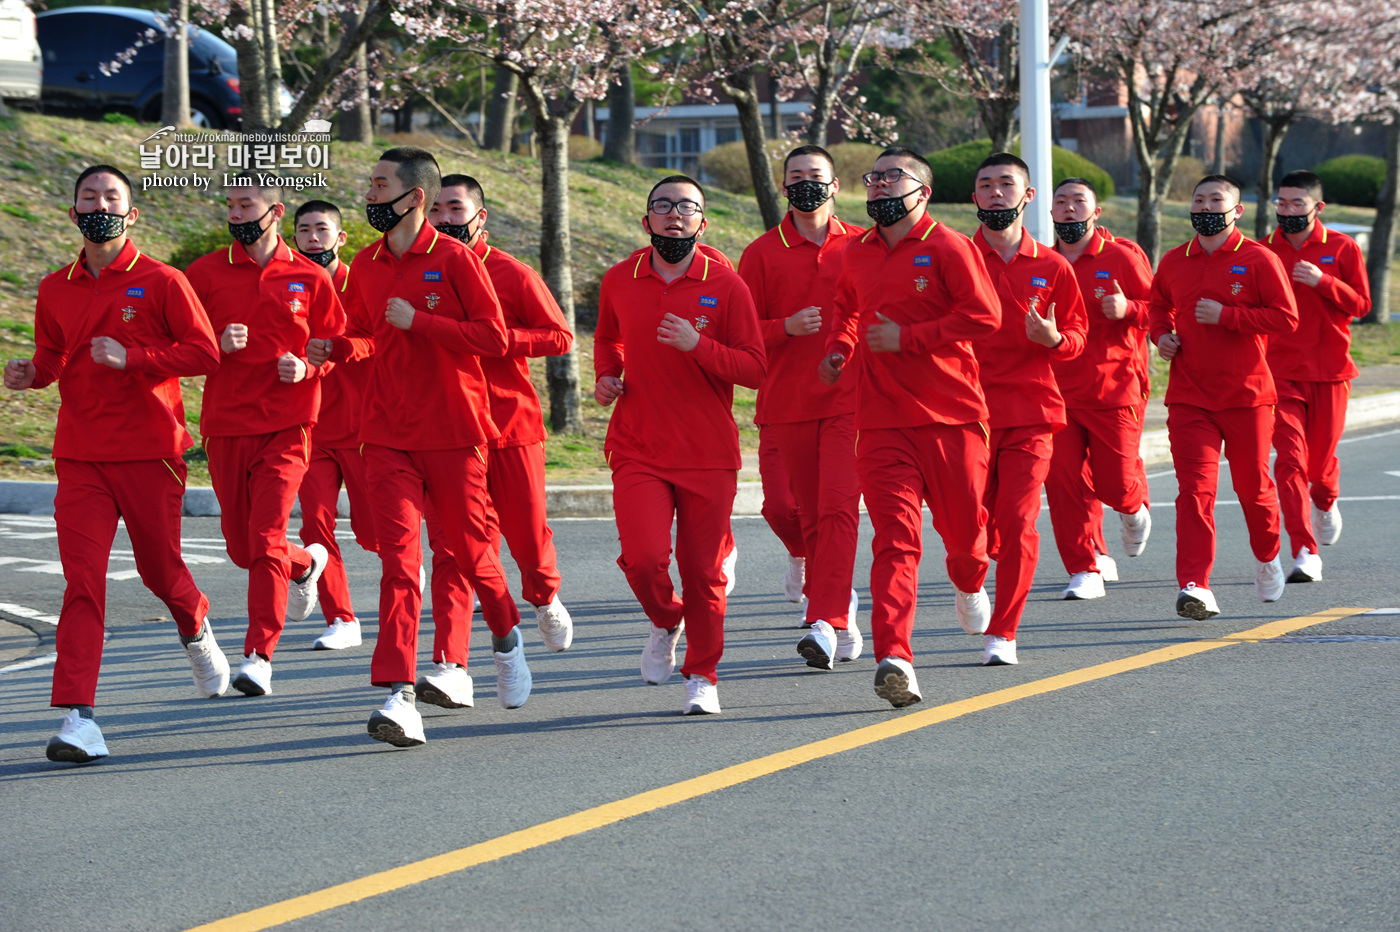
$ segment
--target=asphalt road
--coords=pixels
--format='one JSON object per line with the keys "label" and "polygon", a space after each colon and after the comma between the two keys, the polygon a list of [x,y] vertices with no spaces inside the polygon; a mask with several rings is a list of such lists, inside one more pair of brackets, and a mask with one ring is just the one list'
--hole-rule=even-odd
{"label": "asphalt road", "polygon": [[[367,738],[363,724],[385,695],[368,684],[378,564],[346,541],[352,586],[369,638],[363,648],[340,653],[307,651],[320,622],[292,625],[275,657],[272,697],[198,700],[166,610],[133,578],[109,581],[109,632],[97,713],[113,757],[88,768],[51,764],[42,751],[59,718],[47,705],[51,664],[15,669],[13,654],[52,652],[52,625],[30,618],[43,641],[6,624],[0,679],[0,929],[185,929],[344,883],[363,896],[359,878],[407,865],[411,880],[431,872],[417,862],[526,829],[527,850],[292,920],[287,929],[837,929],[884,926],[920,929],[1393,930],[1400,927],[1400,808],[1393,803],[1400,767],[1400,614],[1351,615],[1273,638],[1236,643],[1211,639],[1330,609],[1400,607],[1400,430],[1349,435],[1342,448],[1344,536],[1324,553],[1324,582],[1290,586],[1278,604],[1258,603],[1242,517],[1223,473],[1215,589],[1223,614],[1203,624],[1175,617],[1173,477],[1153,472],[1154,536],[1142,558],[1118,557],[1123,579],[1099,602],[1060,602],[1064,577],[1042,512],[1042,562],[1019,638],[1020,666],[981,668],[979,639],[960,633],[931,530],[914,645],[924,703],[898,712],[873,695],[870,655],[828,673],[807,669],[795,653],[797,608],[781,599],[782,549],[760,519],[735,519],[740,561],[720,676],[721,716],[681,718],[682,681],[647,688],[636,671],[646,625],[616,565],[616,533],[609,520],[562,520],[554,526],[577,637],[569,652],[549,655],[525,625],[535,690],[523,709],[499,708],[484,624],[473,637],[476,708],[454,712],[423,706],[428,745],[401,752]],[[547,843],[530,827],[829,738],[869,726],[882,738],[639,814]],[[57,614],[63,585],[50,521],[0,514],[0,615]],[[236,657],[245,623],[244,577],[221,553],[216,519],[186,519],[183,533],[222,645]],[[926,710],[1164,648],[1206,641],[1212,649],[1127,670],[1054,681],[1062,689],[958,705],[940,722]],[[856,581],[867,598],[869,528],[864,523]],[[120,533],[111,572],[134,568]],[[924,727],[897,735],[904,719]]]}

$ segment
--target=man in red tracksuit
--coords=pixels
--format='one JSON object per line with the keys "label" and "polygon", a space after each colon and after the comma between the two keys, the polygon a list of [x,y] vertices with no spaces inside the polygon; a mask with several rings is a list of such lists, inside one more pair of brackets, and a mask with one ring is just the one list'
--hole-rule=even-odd
{"label": "man in red tracksuit", "polygon": [[984,637],[983,665],[1017,664],[1016,634],[1038,562],[1040,493],[1050,467],[1052,438],[1066,423],[1065,407],[1051,365],[1076,359],[1083,350],[1089,325],[1079,287],[1069,263],[1054,250],[1038,243],[1022,228],[1021,209],[1035,197],[1026,163],[1010,153],[993,153],[978,168],[973,197],[981,224],[972,239],[982,255],[1001,301],[1002,319],[998,330],[973,342],[990,416],[990,465],[984,499],[989,512],[988,549],[997,564],[995,600],[991,620]]}
{"label": "man in red tracksuit", "polygon": [[[490,443],[487,476],[490,527],[494,547],[498,553],[503,535],[521,573],[523,597],[534,606],[541,639],[553,651],[563,651],[573,640],[572,618],[558,597],[560,578],[552,533],[547,522],[545,490],[545,429],[541,406],[530,377],[528,358],[567,354],[574,338],[560,308],[537,272],[499,248],[487,244],[485,196],[479,183],[469,175],[445,175],[428,219],[438,231],[465,243],[483,262],[502,306],[509,345],[506,356],[480,359],[490,397],[491,417],[501,435]],[[460,618],[449,627],[469,635],[474,594],[443,542],[439,521],[429,522],[429,541],[433,549],[433,608],[435,623],[447,611],[458,612]],[[463,666],[442,660],[434,672],[417,680],[417,698],[452,709],[472,705],[472,683]]]}
{"label": "man in red tracksuit", "polygon": [[876,694],[898,708],[922,700],[912,663],[911,637],[915,615],[924,502],[947,551],[946,568],[956,591],[955,612],[967,633],[985,632],[991,610],[983,584],[987,571],[987,513],[982,501],[988,466],[987,411],[971,341],[994,331],[1002,318],[998,299],[979,252],[967,238],[927,216],[933,172],[921,155],[901,146],[886,149],[863,179],[867,189],[867,213],[878,226],[846,246],[835,304],[835,318],[818,373],[829,384],[836,384],[853,357],[859,365],[847,378],[857,378],[857,473],[874,531],[871,589]]}
{"label": "man in red tracksuit", "polygon": [[739,269],[755,301],[767,356],[767,374],[758,395],[755,421],[779,451],[792,494],[798,502],[808,574],[805,623],[812,629],[798,644],[798,651],[814,669],[833,669],[836,661],[856,660],[862,650],[862,638],[856,624],[857,596],[851,585],[858,537],[860,490],[855,468],[855,379],[828,386],[816,375],[832,325],[836,286],[846,245],[866,231],[843,223],[834,216],[834,197],[839,188],[831,155],[818,146],[802,146],[787,154],[783,188],[792,208],[778,226],[758,238],[744,252]]}
{"label": "man in red tracksuit", "polygon": [[1276,601],[1285,589],[1280,560],[1279,504],[1267,468],[1277,393],[1264,353],[1270,336],[1292,332],[1298,324],[1297,308],[1281,262],[1268,248],[1246,238],[1235,226],[1243,211],[1238,183],[1223,175],[1207,175],[1195,186],[1190,214],[1197,237],[1165,254],[1154,278],[1149,307],[1150,336],[1161,357],[1171,362],[1167,393],[1169,439],[1177,481],[1177,615],[1202,621],[1220,612],[1209,582],[1215,554],[1214,510],[1222,442],[1257,563],[1254,592],[1264,602]]}
{"label": "man in red tracksuit", "polygon": [[[703,189],[686,175],[672,175],[659,181],[649,194],[643,223],[653,247],[611,268],[603,277],[595,342],[595,400],[605,406],[618,402],[609,424],[604,450],[613,473],[614,505],[621,549],[618,563],[650,621],[651,634],[640,663],[643,680],[654,685],[667,682],[675,668],[675,646],[683,629],[687,631],[684,714],[719,714],[716,668],[722,653],[726,598],[724,560],[732,545],[730,519],[741,462],[732,402],[734,384],[757,388],[763,379],[765,359],[750,291],[738,275],[697,249],[695,241],[705,228]],[[676,526],[675,552],[684,596],[676,596],[669,573],[672,523]]]}
{"label": "man in red tracksuit", "polygon": [[[343,360],[322,376],[318,418],[312,432],[312,454],[298,494],[302,510],[301,540],[304,545],[320,544],[328,551],[328,561],[316,584],[319,602],[328,627],[313,642],[313,650],[341,650],[362,644],[360,625],[354,613],[341,552],[335,534],[339,494],[343,483],[349,500],[351,529],[359,546],[371,552],[377,552],[363,459],[358,438],[361,405],[371,363],[367,360]],[[327,201],[311,200],[298,207],[294,220],[296,247],[306,257],[324,267],[343,306],[347,303],[350,284],[349,266],[337,257],[346,240],[340,209]]]}
{"label": "man in red tracksuit", "polygon": [[311,431],[318,414],[322,368],[309,363],[304,352],[309,338],[329,338],[344,329],[344,313],[331,283],[318,264],[294,251],[276,232],[285,209],[275,178],[264,173],[243,173],[227,192],[228,226],[234,242],[191,263],[186,276],[207,310],[222,351],[219,369],[206,380],[200,423],[213,486],[221,507],[221,527],[232,562],[249,572],[248,604],[249,624],[244,646],[244,662],[231,685],[251,697],[271,693],[271,658],[289,615],[303,621],[315,607],[316,583],[328,560],[326,549],[317,543],[304,549],[287,541],[287,522],[310,457]]}
{"label": "man in red tracksuit", "polygon": [[[442,528],[442,538],[464,576],[479,593],[485,618],[492,632],[499,702],[506,708],[520,707],[528,698],[532,682],[518,629],[519,615],[491,540],[486,485],[488,443],[500,435],[491,419],[489,396],[479,357],[504,355],[508,339],[499,300],[481,260],[460,242],[435,230],[425,218],[441,187],[441,172],[431,153],[413,146],[388,149],[372,170],[366,208],[367,220],[385,237],[358,252],[350,269],[353,281],[346,338],[333,341],[331,359],[373,354],[373,365],[364,403],[361,432],[382,567],[378,638],[371,666],[372,684],[391,689],[385,705],[371,715],[366,729],[373,738],[404,748],[426,742],[414,690],[421,591],[421,525],[430,506]],[[438,632],[447,642],[464,641],[450,631]]]}
{"label": "man in red tracksuit", "polygon": [[1098,549],[1102,542],[1102,501],[1119,513],[1123,548],[1129,557],[1141,555],[1151,530],[1147,482],[1139,450],[1147,395],[1147,303],[1152,277],[1150,263],[1137,244],[1117,239],[1096,224],[1101,212],[1093,185],[1084,178],[1067,178],[1056,187],[1052,209],[1059,254],[1071,263],[1089,319],[1085,351],[1073,360],[1052,359],[1052,367],[1066,407],[1067,425],[1055,435],[1046,491],[1056,543],[1071,581],[1063,593],[1066,599],[1102,598],[1105,582],[1117,580],[1116,564]]}
{"label": "man in red tracksuit", "polygon": [[1266,356],[1279,396],[1274,423],[1273,444],[1278,453],[1274,469],[1282,513],[1294,560],[1287,582],[1320,581],[1323,567],[1317,546],[1336,543],[1343,525],[1338,504],[1340,467],[1335,450],[1344,428],[1350,382],[1359,372],[1349,354],[1351,320],[1370,313],[1371,299],[1365,257],[1353,239],[1324,227],[1320,215],[1325,206],[1321,179],[1309,171],[1294,171],[1282,178],[1276,202],[1278,227],[1263,243],[1281,260],[1299,310],[1298,330],[1270,337]]}
{"label": "man in red tracksuit", "polygon": [[180,530],[186,471],[182,453],[191,447],[178,379],[211,373],[219,362],[213,334],[203,309],[181,273],[142,254],[126,234],[138,217],[127,176],[109,165],[92,165],[77,176],[70,219],[82,233],[83,247],[76,260],[45,277],[39,287],[35,313],[34,358],[8,360],[3,383],[10,390],[38,389],[59,381],[61,401],[53,446],[56,472],[55,521],[66,586],[57,631],[51,706],[68,709],[59,732],[50,739],[45,752],[49,760],[85,764],[109,755],[93,710],[104,640],[106,572],[118,520],[124,520],[142,581],[171,611],[193,671],[196,690],[207,699],[221,696],[229,685],[229,667],[208,622],[209,600],[200,592],[181,557]]}

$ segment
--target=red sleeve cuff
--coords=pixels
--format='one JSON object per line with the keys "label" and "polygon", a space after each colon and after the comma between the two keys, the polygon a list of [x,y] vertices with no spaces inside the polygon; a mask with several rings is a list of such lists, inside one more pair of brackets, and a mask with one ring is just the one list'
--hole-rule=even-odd
{"label": "red sleeve cuff", "polygon": [[149,360],[145,347],[141,346],[134,346],[127,349],[126,367],[127,371],[137,372],[144,371],[148,364]]}

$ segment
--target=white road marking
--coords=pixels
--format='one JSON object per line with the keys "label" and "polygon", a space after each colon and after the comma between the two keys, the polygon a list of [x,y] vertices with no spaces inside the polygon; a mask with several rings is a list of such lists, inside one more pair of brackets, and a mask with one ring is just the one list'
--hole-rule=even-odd
{"label": "white road marking", "polygon": [[55,538],[58,536],[56,531],[35,532],[27,533],[18,533],[4,527],[0,527],[0,537],[15,540],[35,540]]}
{"label": "white road marking", "polygon": [[57,575],[63,575],[63,570],[61,562],[55,561],[33,561],[36,565],[14,568],[18,572],[30,572]]}
{"label": "white road marking", "polygon": [[110,572],[106,574],[107,578],[116,581],[124,581],[139,578],[139,570],[125,570],[114,572]]}
{"label": "white road marking", "polygon": [[1385,471],[1386,476],[1387,475],[1396,477],[1400,477],[1400,471],[1390,470],[1392,471]]}
{"label": "white road marking", "polygon": [[9,665],[4,667],[0,667],[0,674],[20,671],[50,664],[55,662],[58,654],[54,653]]}
{"label": "white road marking", "polygon": [[0,603],[0,613],[13,615],[19,617],[56,625],[60,622],[57,616],[45,614],[37,610],[11,603]]}

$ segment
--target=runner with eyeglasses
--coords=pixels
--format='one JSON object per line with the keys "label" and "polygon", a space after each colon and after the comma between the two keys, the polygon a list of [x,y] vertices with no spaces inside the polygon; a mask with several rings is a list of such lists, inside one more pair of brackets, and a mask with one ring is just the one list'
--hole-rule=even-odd
{"label": "runner with eyeglasses", "polygon": [[[927,502],[947,552],[946,567],[956,591],[955,608],[960,625],[971,634],[985,631],[991,608],[983,585],[989,564],[986,548],[986,512],[981,502],[988,468],[987,409],[970,340],[996,330],[1002,314],[984,263],[969,239],[926,215],[934,175],[926,160],[913,150],[893,146],[884,151],[866,176],[867,213],[878,226],[847,246],[836,294],[834,321],[818,373],[830,385],[856,376],[857,475],[874,530],[871,590],[876,694],[898,708],[923,699],[912,663],[911,639],[917,600],[918,569],[922,551],[922,505]],[[843,374],[853,360],[858,371]]]}
{"label": "runner with eyeglasses", "polygon": [[[757,388],[764,375],[764,349],[749,289],[738,275],[694,248],[706,225],[703,188],[685,175],[663,178],[650,192],[642,223],[652,247],[611,268],[602,279],[595,344],[595,400],[604,407],[616,403],[604,448],[613,475],[614,505],[621,551],[618,563],[649,620],[651,633],[639,664],[644,682],[659,685],[669,680],[676,666],[675,647],[683,630],[687,632],[684,714],[720,713],[715,669],[722,654],[726,603],[724,559],[732,543],[730,518],[741,460],[732,407],[734,384]],[[678,597],[670,577],[672,523],[676,527],[675,556],[683,589]]]}

